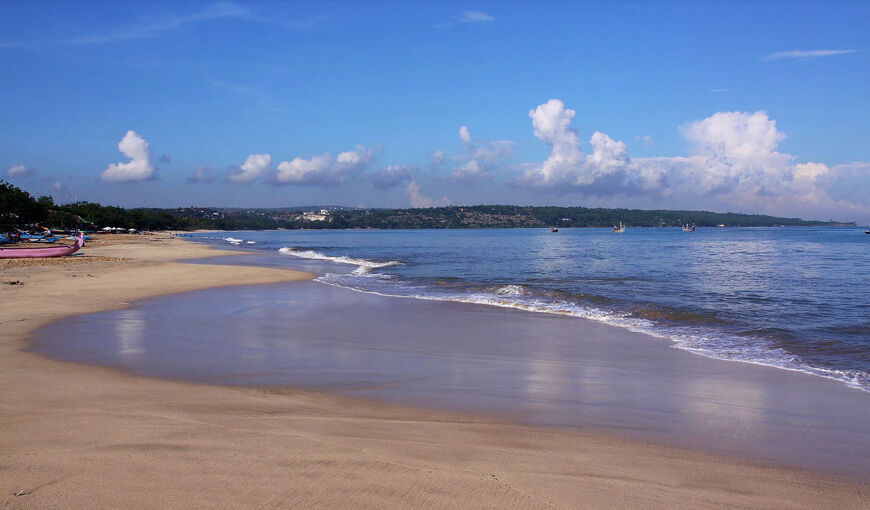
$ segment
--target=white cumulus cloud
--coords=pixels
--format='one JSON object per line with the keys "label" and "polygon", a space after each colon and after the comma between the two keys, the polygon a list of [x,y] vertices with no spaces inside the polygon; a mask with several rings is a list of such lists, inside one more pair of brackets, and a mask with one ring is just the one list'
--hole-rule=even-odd
{"label": "white cumulus cloud", "polygon": [[777,128],[776,123],[765,111],[750,112],[719,112],[699,121],[692,122],[683,127],[683,133],[692,146],[692,154],[687,157],[655,158],[635,160],[636,168],[661,177],[659,183],[669,183],[661,191],[665,194],[701,197],[719,206],[782,215],[830,215],[870,212],[868,205],[832,197],[829,191],[831,183],[845,176],[845,173],[818,162],[795,163],[796,156],[779,152],[777,148],[786,135]]}
{"label": "white cumulus cloud", "polygon": [[118,144],[118,150],[131,160],[127,162],[110,164],[101,174],[100,179],[105,182],[137,182],[151,179],[156,176],[156,168],[152,161],[149,145],[146,140],[130,129]]}
{"label": "white cumulus cloud", "polygon": [[461,126],[459,129],[459,136],[462,142],[467,145],[472,143],[470,133],[467,127],[468,126]]}
{"label": "white cumulus cloud", "polygon": [[786,136],[776,128],[776,122],[768,117],[766,112],[759,111],[754,113],[742,112],[718,112],[707,118],[690,123],[683,128],[684,136],[693,146],[695,155],[703,158],[703,164],[697,165],[691,170],[698,190],[704,193],[735,190],[758,192],[776,189],[789,172],[791,156],[776,151],[778,145]]}
{"label": "white cumulus cloud", "polygon": [[335,157],[330,153],[313,156],[307,159],[299,157],[279,163],[277,169],[268,181],[272,185],[295,185],[334,186],[342,184],[354,175],[360,173],[375,160],[374,151],[358,145],[355,150],[342,152]]}
{"label": "white cumulus cloud", "polygon": [[563,102],[557,99],[552,99],[528,112],[532,122],[534,135],[551,147],[551,152],[547,159],[536,167],[525,172],[521,182],[539,188],[551,188],[560,186],[584,184],[589,181],[581,174],[582,168],[583,154],[579,147],[579,137],[571,125],[576,114],[574,110],[566,108]]}
{"label": "white cumulus cloud", "polygon": [[625,144],[601,132],[594,132],[589,141],[593,151],[585,157],[580,149],[578,136],[571,126],[576,114],[555,98],[530,111],[534,134],[551,147],[550,155],[542,163],[523,165],[529,168],[512,184],[545,192],[577,192],[597,199],[607,196],[619,196],[645,200],[649,204],[669,203],[668,207],[713,207],[782,214],[870,213],[870,207],[865,198],[861,201],[834,197],[832,184],[848,179],[856,180],[870,165],[861,162],[831,168],[822,163],[812,162],[797,163],[795,156],[779,152],[778,148],[785,136],[766,112],[717,112],[709,117],[685,124],[681,130],[690,146],[690,153],[685,156],[638,158],[631,159]]}
{"label": "white cumulus cloud", "polygon": [[245,162],[233,171],[227,176],[227,180],[239,184],[249,184],[265,175],[271,165],[271,155],[266,152],[261,154],[252,154],[247,157]]}
{"label": "white cumulus cloud", "polygon": [[325,154],[312,157],[308,159],[297,157],[289,161],[283,161],[278,164],[277,170],[274,176],[273,184],[281,185],[298,184],[311,184],[335,181],[335,176],[331,175],[330,169],[333,167],[334,159],[330,153]]}

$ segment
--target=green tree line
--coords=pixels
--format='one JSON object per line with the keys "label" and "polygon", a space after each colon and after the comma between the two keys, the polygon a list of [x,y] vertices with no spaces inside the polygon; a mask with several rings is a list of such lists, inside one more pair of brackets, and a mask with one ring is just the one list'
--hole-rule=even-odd
{"label": "green tree line", "polygon": [[169,209],[161,208],[126,208],[89,202],[78,202],[59,205],[47,196],[37,198],[11,184],[0,180],[0,231],[37,225],[66,228],[100,229],[107,226],[141,230],[192,230],[199,229],[232,230],[295,229],[301,228],[324,229],[371,228],[392,229],[499,228],[534,227],[607,227],[621,223],[633,227],[676,227],[687,223],[701,227],[721,225],[732,226],[805,226],[855,224],[804,220],[752,214],[687,211],[498,205],[458,206],[418,209],[351,209],[333,208],[322,222],[304,218],[298,209],[243,209],[194,207]]}

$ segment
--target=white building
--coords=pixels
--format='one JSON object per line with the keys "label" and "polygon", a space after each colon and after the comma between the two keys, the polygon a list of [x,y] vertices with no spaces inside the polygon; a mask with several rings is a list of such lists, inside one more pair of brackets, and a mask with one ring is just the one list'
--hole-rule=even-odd
{"label": "white building", "polygon": [[304,220],[311,221],[325,221],[328,215],[328,211],[322,209],[319,214],[317,212],[311,211],[304,212],[302,216]]}

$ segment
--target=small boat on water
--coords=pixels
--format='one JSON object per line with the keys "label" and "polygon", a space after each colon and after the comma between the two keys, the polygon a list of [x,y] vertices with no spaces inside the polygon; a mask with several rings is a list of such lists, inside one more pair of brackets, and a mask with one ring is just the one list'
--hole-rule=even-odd
{"label": "small boat on water", "polygon": [[618,226],[614,226],[612,230],[614,234],[615,233],[624,233],[626,228],[622,222],[621,223],[620,221]]}
{"label": "small boat on water", "polygon": [[74,245],[24,248],[0,248],[0,259],[23,258],[40,258],[68,256],[76,252],[83,246],[84,242],[83,236],[79,234]]}
{"label": "small boat on water", "polygon": [[695,226],[694,224],[690,225],[688,224],[684,224],[686,225],[682,226],[682,231],[687,232],[694,232],[695,228]]}
{"label": "small boat on water", "polygon": [[553,232],[554,233],[559,231],[557,226],[556,228],[555,226],[553,227],[551,227],[551,232]]}
{"label": "small boat on water", "polygon": [[868,226],[868,229],[863,233],[867,234],[870,234],[870,226]]}

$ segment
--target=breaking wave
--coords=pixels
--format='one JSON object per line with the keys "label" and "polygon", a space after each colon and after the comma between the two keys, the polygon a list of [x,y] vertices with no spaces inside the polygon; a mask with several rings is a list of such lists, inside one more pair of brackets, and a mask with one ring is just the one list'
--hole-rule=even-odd
{"label": "breaking wave", "polygon": [[317,251],[301,249],[290,247],[283,247],[278,250],[281,254],[294,256],[300,258],[315,260],[320,260],[338,263],[359,266],[354,270],[353,274],[364,274],[374,269],[399,265],[403,263],[396,261],[392,261],[380,262],[343,256],[334,256],[326,255]]}

